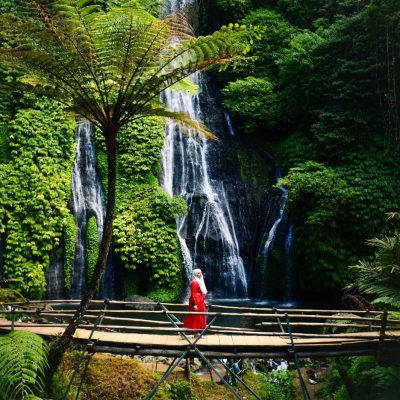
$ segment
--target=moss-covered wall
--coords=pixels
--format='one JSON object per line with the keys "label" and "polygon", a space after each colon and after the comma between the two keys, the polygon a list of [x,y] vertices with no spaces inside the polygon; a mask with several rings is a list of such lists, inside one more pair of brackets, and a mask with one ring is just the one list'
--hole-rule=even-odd
{"label": "moss-covered wall", "polygon": [[[161,150],[163,146],[164,132],[161,121],[153,119],[134,121],[120,132],[118,147],[117,201],[113,240],[115,252],[116,262],[122,264],[125,269],[124,277],[125,297],[136,294],[146,295],[155,300],[164,301],[177,300],[180,296],[182,288],[182,264],[179,244],[176,232],[176,216],[186,211],[186,205],[181,198],[171,197],[159,188],[158,177],[160,169]],[[98,164],[102,177],[106,176],[105,154],[100,138],[98,138]],[[106,180],[103,178],[103,187],[106,187]]]}
{"label": "moss-covered wall", "polygon": [[77,232],[76,227],[74,216],[70,213],[65,220],[64,235],[64,264],[63,262],[64,270],[64,287],[68,292],[71,288],[73,267],[75,252],[76,236]]}
{"label": "moss-covered wall", "polygon": [[[70,291],[75,251],[76,229],[74,218],[67,207],[71,189],[75,120],[67,116],[59,106],[49,100],[27,97],[18,103],[15,115],[10,115],[0,127],[0,237],[2,253],[0,259],[0,269],[6,280],[11,280],[11,285],[30,298],[40,298],[45,290],[46,283],[44,274],[57,248],[63,245],[64,279],[65,290]],[[114,242],[116,261],[127,269],[125,276],[125,296],[141,293],[158,300],[174,300],[180,297],[182,283],[182,266],[179,244],[177,239],[175,217],[187,211],[185,203],[180,198],[172,198],[159,188],[158,178],[164,135],[162,124],[159,120],[147,120],[132,124],[120,131],[118,170],[117,197]],[[96,220],[92,217],[87,221],[86,252],[87,277],[91,276],[98,252],[98,236]],[[103,178],[103,184],[107,195],[106,158],[100,135],[98,135],[98,168]]]}
{"label": "moss-covered wall", "polygon": [[99,237],[98,232],[97,221],[95,216],[91,216],[88,220],[86,228],[86,241],[85,239],[86,247],[86,269],[87,281],[89,282],[93,274],[96,261],[97,261],[99,250]]}
{"label": "moss-covered wall", "polygon": [[58,248],[68,214],[67,203],[70,193],[70,175],[72,167],[73,149],[73,134],[74,120],[66,116],[59,105],[44,98],[39,99],[26,97],[19,105],[15,115],[4,122],[0,142],[2,156],[0,162],[0,233],[4,251],[1,268],[5,279],[11,281],[10,285],[31,298],[39,298],[45,290],[45,279],[44,272],[48,267],[53,252]]}

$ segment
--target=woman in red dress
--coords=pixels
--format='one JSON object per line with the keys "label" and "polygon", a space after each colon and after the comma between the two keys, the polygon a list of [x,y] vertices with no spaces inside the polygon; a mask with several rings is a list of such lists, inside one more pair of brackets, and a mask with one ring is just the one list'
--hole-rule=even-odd
{"label": "woman in red dress", "polygon": [[[202,273],[201,269],[193,269],[193,277],[190,285],[191,293],[189,300],[189,311],[200,312],[205,312],[205,296],[207,292]],[[184,328],[193,329],[206,329],[206,315],[202,314],[203,315],[190,314],[185,317],[183,324]]]}

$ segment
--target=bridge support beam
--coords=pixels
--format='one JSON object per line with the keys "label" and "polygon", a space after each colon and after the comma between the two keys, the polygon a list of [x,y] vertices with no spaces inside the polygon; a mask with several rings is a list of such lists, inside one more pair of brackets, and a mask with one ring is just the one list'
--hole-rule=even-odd
{"label": "bridge support beam", "polygon": [[291,329],[290,322],[288,314],[286,314],[286,317],[287,327],[290,339],[291,345],[291,351],[294,359],[296,370],[297,370],[301,386],[304,399],[307,400],[311,400],[311,398],[307,390],[303,377],[301,373],[300,367],[298,359]]}
{"label": "bridge support beam", "polygon": [[[179,358],[173,361],[163,376],[146,397],[145,400],[151,400],[157,390],[181,361],[190,355],[191,351],[194,351],[197,355],[207,366],[211,370],[219,377],[221,381],[233,395],[236,400],[241,400],[240,396],[236,392],[233,387],[229,384],[219,372],[205,356],[197,347],[196,344],[206,332],[219,316],[219,314],[217,314],[195,340],[192,342],[186,334],[182,331],[182,335],[189,344],[188,348],[183,352]],[[168,318],[174,327],[179,328],[176,322],[180,322],[174,315],[169,313],[165,306],[159,303]],[[259,400],[260,399],[251,388],[247,385],[235,374],[233,374],[244,387]],[[233,372],[222,363],[229,373]]]}

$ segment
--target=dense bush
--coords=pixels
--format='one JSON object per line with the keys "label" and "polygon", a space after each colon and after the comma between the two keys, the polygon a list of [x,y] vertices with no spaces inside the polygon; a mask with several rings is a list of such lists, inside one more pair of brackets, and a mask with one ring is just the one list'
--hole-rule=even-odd
{"label": "dense bush", "polygon": [[327,383],[318,393],[318,397],[322,400],[334,399],[347,400],[373,400],[377,399],[382,400],[396,400],[398,397],[398,389],[400,382],[400,365],[397,363],[392,363],[381,365],[377,365],[374,357],[349,357],[349,358],[336,359]]}
{"label": "dense bush", "polygon": [[224,105],[229,110],[233,117],[240,121],[240,127],[246,134],[253,134],[260,131],[260,127],[266,126],[270,128],[276,120],[277,108],[276,94],[274,93],[273,86],[270,82],[264,79],[251,77],[237,80],[228,84],[223,91],[224,97]]}

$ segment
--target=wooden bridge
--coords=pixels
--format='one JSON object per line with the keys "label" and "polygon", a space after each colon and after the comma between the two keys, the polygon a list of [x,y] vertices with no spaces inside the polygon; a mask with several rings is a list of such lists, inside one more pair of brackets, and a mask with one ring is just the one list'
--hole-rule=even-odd
{"label": "wooden bridge", "polygon": [[[386,312],[376,311],[256,308],[210,305],[206,313],[209,322],[206,332],[197,340],[196,345],[207,358],[288,358],[295,350],[299,357],[354,355],[377,354],[382,347],[395,350],[400,347],[400,321],[388,319]],[[75,335],[75,341],[84,343],[90,338],[91,351],[134,355],[179,356],[188,346],[188,341],[180,339],[179,332],[191,335],[197,331],[183,329],[181,321],[188,313],[186,305],[166,303],[123,302],[113,301],[105,303],[101,301],[93,301]],[[77,306],[76,301],[53,301],[22,303],[2,303],[3,309],[7,308],[8,319],[0,318],[0,330],[7,331],[11,329],[26,330],[48,337],[61,334],[72,316]],[[194,348],[189,353],[194,356]]]}
{"label": "wooden bridge", "polygon": [[[300,370],[299,358],[354,355],[375,355],[380,359],[385,351],[400,353],[400,320],[389,319],[386,311],[291,309],[236,307],[210,305],[206,313],[208,321],[206,329],[199,331],[183,329],[181,320],[188,314],[186,305],[164,303],[105,301],[93,301],[84,314],[81,324],[75,334],[74,340],[83,344],[82,354],[64,395],[65,399],[85,357],[86,361],[82,371],[84,377],[92,355],[99,352],[134,355],[172,356],[172,362],[163,376],[147,396],[145,400],[150,400],[161,385],[183,359],[199,358],[208,366],[209,370],[213,370],[237,400],[241,399],[231,384],[218,371],[210,361],[215,358],[227,371],[228,375],[232,375],[258,400],[262,399],[220,359],[267,358],[278,358],[293,359],[299,378],[304,399],[311,399]],[[0,311],[6,318],[0,318],[0,331],[25,330],[49,337],[62,334],[78,305],[77,301],[34,301],[26,303],[0,303]],[[80,386],[75,399],[79,396]]]}

